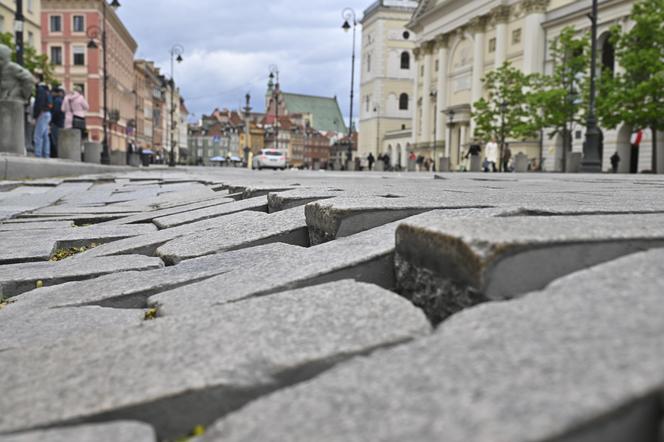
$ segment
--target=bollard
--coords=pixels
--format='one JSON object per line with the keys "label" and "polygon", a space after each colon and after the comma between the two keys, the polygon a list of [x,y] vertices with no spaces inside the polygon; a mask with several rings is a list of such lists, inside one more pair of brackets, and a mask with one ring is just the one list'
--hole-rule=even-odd
{"label": "bollard", "polygon": [[62,129],[59,131],[58,142],[58,158],[81,162],[81,131],[77,129]]}
{"label": "bollard", "polygon": [[101,158],[102,146],[100,143],[92,142],[84,142],[84,163],[101,164]]}

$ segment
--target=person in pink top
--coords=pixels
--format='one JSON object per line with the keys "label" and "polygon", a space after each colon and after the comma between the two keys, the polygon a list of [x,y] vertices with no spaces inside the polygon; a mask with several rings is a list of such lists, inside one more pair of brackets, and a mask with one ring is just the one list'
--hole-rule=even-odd
{"label": "person in pink top", "polygon": [[74,90],[71,92],[63,99],[62,110],[65,114],[65,128],[69,129],[73,128],[80,129],[85,136],[85,117],[89,107],[88,103],[83,95],[80,86],[74,86]]}

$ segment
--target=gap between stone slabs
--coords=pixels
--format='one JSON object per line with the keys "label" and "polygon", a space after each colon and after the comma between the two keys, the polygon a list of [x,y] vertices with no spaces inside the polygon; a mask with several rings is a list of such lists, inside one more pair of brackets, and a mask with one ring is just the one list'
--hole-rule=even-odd
{"label": "gap between stone slabs", "polygon": [[497,217],[485,220],[471,219],[466,220],[446,219],[441,211],[427,213],[419,219],[403,223],[397,230],[395,262],[397,278],[397,291],[425,310],[434,325],[458,311],[482,302],[509,299],[531,291],[540,289],[553,280],[570,273],[635,252],[664,246],[664,215],[607,215],[588,217]]}

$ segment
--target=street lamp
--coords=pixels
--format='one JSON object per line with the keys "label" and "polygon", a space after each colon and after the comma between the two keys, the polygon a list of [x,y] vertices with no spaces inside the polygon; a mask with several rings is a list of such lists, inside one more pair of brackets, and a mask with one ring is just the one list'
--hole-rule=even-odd
{"label": "street lamp", "polygon": [[170,50],[171,86],[171,97],[170,120],[170,128],[169,133],[171,142],[169,167],[175,167],[175,139],[174,134],[175,124],[174,117],[175,113],[174,94],[175,89],[174,72],[174,65],[176,60],[180,64],[183,60],[182,55],[184,52],[183,46],[179,44],[175,44]]}
{"label": "street lamp", "polygon": [[356,33],[357,21],[355,11],[351,8],[345,8],[342,12],[342,17],[344,21],[342,27],[345,33],[351,30],[351,26],[353,31],[353,40],[351,64],[351,76],[350,99],[349,134],[348,149],[348,162],[352,161],[353,133],[353,112],[354,90],[355,51],[356,43]]}
{"label": "street lamp", "polygon": [[586,138],[583,148],[582,172],[596,173],[601,172],[601,164],[600,153],[602,142],[602,137],[601,132],[597,124],[596,107],[596,75],[597,53],[597,35],[598,13],[598,0],[593,0],[592,5],[592,12],[587,16],[591,21],[591,61],[590,84],[590,92],[587,122]]}
{"label": "street lamp", "polygon": [[108,139],[108,78],[107,35],[106,29],[107,17],[107,11],[108,5],[115,10],[121,6],[118,0],[113,0],[109,5],[106,0],[102,0],[103,10],[102,28],[95,25],[88,27],[86,31],[86,36],[90,39],[87,45],[88,49],[99,49],[95,40],[101,39],[103,55],[103,131],[104,135],[101,159],[102,164],[110,164],[110,153]]}
{"label": "street lamp", "polygon": [[270,65],[269,67],[270,75],[269,73],[270,82],[274,82],[276,78],[276,81],[274,91],[275,113],[275,124],[274,128],[275,138],[274,142],[275,144],[275,149],[279,149],[279,110],[280,100],[279,96],[280,92],[279,73],[278,65]]}
{"label": "street lamp", "polygon": [[23,37],[24,27],[23,2],[22,0],[16,0],[16,10],[14,20],[15,41],[16,57],[16,63],[22,66],[24,65],[24,39]]}

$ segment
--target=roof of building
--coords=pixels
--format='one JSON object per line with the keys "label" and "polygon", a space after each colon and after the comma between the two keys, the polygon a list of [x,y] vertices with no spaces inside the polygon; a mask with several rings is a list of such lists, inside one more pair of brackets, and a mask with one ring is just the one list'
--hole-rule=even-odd
{"label": "roof of building", "polygon": [[290,93],[281,93],[289,114],[297,113],[308,114],[312,115],[311,126],[320,131],[346,132],[347,128],[336,97],[331,98]]}
{"label": "roof of building", "polygon": [[418,6],[418,2],[421,0],[375,0],[369,7],[364,10],[363,17],[361,21],[363,22],[369,18],[372,14],[382,8],[396,9],[409,12],[413,12]]}

